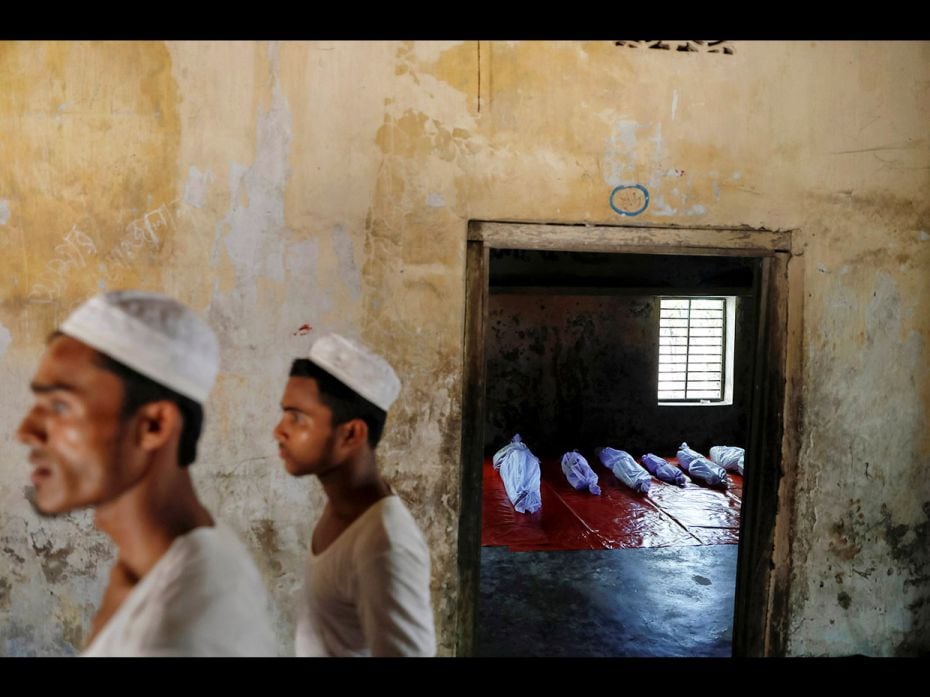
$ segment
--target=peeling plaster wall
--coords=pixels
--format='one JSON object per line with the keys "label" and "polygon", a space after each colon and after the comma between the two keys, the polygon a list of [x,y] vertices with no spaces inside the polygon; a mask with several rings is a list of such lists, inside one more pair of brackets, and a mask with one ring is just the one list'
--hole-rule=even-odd
{"label": "peeling plaster wall", "polygon": [[[913,653],[930,649],[928,509],[930,281],[929,45],[925,43],[737,42],[734,56],[616,47],[613,42],[306,42],[0,43],[0,376],[0,654],[73,654],[98,602],[114,553],[85,512],[52,521],[35,517],[22,495],[28,468],[12,433],[30,400],[27,385],[47,335],[75,304],[99,289],[134,286],[172,293],[204,314],[220,335],[223,369],[207,408],[207,425],[194,477],[207,505],[241,534],[253,551],[277,603],[281,653],[288,653],[297,569],[324,497],[316,482],[288,479],[277,460],[270,434],[288,362],[322,331],[339,331],[362,339],[387,355],[405,382],[379,454],[384,468],[424,529],[432,551],[434,604],[442,654],[453,652],[455,621],[465,237],[468,219],[752,226],[792,229],[803,270],[802,432],[788,607],[790,654]],[[612,190],[636,184],[650,191],[650,206],[636,218],[622,217],[611,208],[639,190]]]}

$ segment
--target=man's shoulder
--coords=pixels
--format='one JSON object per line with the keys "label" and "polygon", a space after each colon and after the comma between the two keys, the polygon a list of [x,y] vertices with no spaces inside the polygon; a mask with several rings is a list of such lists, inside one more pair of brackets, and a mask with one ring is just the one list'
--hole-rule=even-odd
{"label": "man's shoulder", "polygon": [[171,557],[165,575],[165,581],[173,584],[192,584],[208,593],[238,585],[253,585],[261,578],[251,555],[235,533],[224,525],[218,523],[214,526],[198,528],[179,538],[169,551]]}
{"label": "man's shoulder", "polygon": [[373,506],[359,530],[355,546],[368,555],[380,552],[401,551],[420,551],[426,548],[425,540],[419,526],[404,502],[397,495],[391,495],[380,500]]}

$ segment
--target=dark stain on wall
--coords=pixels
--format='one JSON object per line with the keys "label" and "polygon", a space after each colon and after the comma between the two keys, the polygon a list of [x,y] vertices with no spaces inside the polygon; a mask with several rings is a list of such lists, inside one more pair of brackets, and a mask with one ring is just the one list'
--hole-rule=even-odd
{"label": "dark stain on wall", "polygon": [[[12,547],[6,546],[2,550],[4,554],[9,556],[19,565],[25,564],[25,558],[16,553],[16,551]],[[9,538],[4,538],[5,540]]]}
{"label": "dark stain on wall", "polygon": [[[845,575],[854,574],[868,580],[878,569],[874,566],[863,565],[857,569],[856,560],[862,550],[873,547],[882,540],[887,544],[892,559],[897,563],[896,567],[884,569],[882,575],[890,578],[896,569],[903,574],[903,587],[916,595],[907,605],[912,614],[912,631],[894,650],[895,655],[910,656],[926,653],[930,648],[930,501],[923,502],[921,507],[925,520],[919,524],[911,525],[896,522],[895,512],[884,503],[879,506],[878,520],[864,516],[861,499],[848,499],[848,515],[830,526],[829,550],[841,562],[850,564],[842,571],[833,572],[833,567],[828,567],[837,585],[842,585]],[[837,594],[837,602],[845,611],[851,607],[852,597],[844,591]]]}
{"label": "dark stain on wall", "polygon": [[5,609],[9,607],[10,603],[10,598],[12,587],[8,579],[6,578],[0,577],[0,609]]}
{"label": "dark stain on wall", "polygon": [[281,552],[277,531],[272,520],[263,518],[255,522],[251,527],[251,532],[259,547],[262,551],[260,562],[264,562],[270,575],[274,578],[282,574],[283,568],[281,562],[275,557]]}
{"label": "dark stain on wall", "polygon": [[53,545],[50,541],[39,546],[33,538],[32,545],[40,562],[44,576],[49,584],[53,584],[68,577],[66,573],[69,569],[67,559],[74,549],[70,546],[66,546],[60,549],[53,549]]}

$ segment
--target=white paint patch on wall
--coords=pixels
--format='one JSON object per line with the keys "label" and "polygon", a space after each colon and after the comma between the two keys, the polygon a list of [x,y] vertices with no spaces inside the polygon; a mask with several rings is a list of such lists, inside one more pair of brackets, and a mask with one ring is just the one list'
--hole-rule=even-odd
{"label": "white paint patch on wall", "polygon": [[[289,151],[291,139],[291,114],[276,73],[273,68],[271,98],[266,111],[260,105],[257,121],[254,161],[246,165],[230,161],[228,170],[229,206],[226,215],[217,222],[211,265],[216,271],[221,266],[221,250],[225,249],[233,271],[233,288],[221,292],[217,273],[207,316],[209,323],[217,331],[223,351],[222,372],[249,377],[241,389],[252,389],[257,397],[269,388],[261,382],[268,378],[255,368],[255,353],[260,341],[274,342],[273,337],[288,336],[304,323],[314,325],[316,318],[305,303],[292,313],[291,304],[267,306],[268,293],[287,280],[286,265],[306,259],[307,265],[316,260],[315,248],[309,256],[291,254],[287,241],[290,236],[285,219],[285,192],[289,175]],[[312,268],[292,279],[291,297],[308,298],[304,285],[312,283]],[[251,404],[243,407],[239,417],[261,424],[265,414],[260,407]],[[251,444],[236,443],[233,448],[245,448],[249,458],[257,454]]]}
{"label": "white paint patch on wall", "polygon": [[320,317],[332,309],[333,301],[332,294],[320,288],[318,269],[320,268],[320,242],[315,239],[305,239],[298,241],[293,241],[287,244],[284,257],[288,282],[289,295],[304,300],[295,303],[287,302],[281,307],[285,326],[294,325],[294,329],[305,323],[309,323],[315,331],[321,327]]}
{"label": "white paint patch on wall", "polygon": [[318,244],[316,240],[312,239],[306,239],[299,242],[292,243],[288,246],[287,253],[285,258],[288,274],[296,278],[308,276],[315,271],[318,257]]}
{"label": "white paint patch on wall", "polygon": [[0,199],[0,225],[6,225],[9,220],[10,216],[10,210],[8,201],[4,199]]}
{"label": "white paint patch on wall", "polygon": [[200,171],[194,166],[190,166],[189,173],[184,187],[183,202],[196,208],[202,208],[210,183],[214,178],[211,171]]}
{"label": "white paint patch on wall", "polygon": [[653,136],[650,140],[654,145],[653,161],[657,163],[663,159],[664,155],[664,143],[662,133],[662,124],[657,122]]}
{"label": "white paint patch on wall", "polygon": [[435,192],[431,192],[427,199],[427,205],[434,208],[437,208],[445,206],[445,202],[443,196],[440,194]]}
{"label": "white paint patch on wall", "polygon": [[0,324],[0,356],[2,356],[12,341],[12,337],[8,329],[4,325]]}
{"label": "white paint patch on wall", "polygon": [[232,162],[229,175],[232,198],[231,210],[221,225],[228,225],[231,229],[224,241],[229,256],[241,280],[266,277],[276,281],[284,281],[283,245],[282,240],[285,236],[284,193],[288,176],[288,159],[291,136],[291,118],[287,101],[276,81],[268,112],[259,115],[256,155],[253,164],[247,168]]}
{"label": "white paint patch on wall", "polygon": [[352,238],[341,224],[337,224],[333,229],[332,242],[334,250],[339,266],[341,278],[350,291],[353,300],[358,300],[361,295],[362,278],[356,260]]}
{"label": "white paint patch on wall", "polygon": [[666,216],[676,215],[677,210],[668,205],[664,195],[660,193],[652,193],[651,195],[650,212],[655,215]]}
{"label": "white paint patch on wall", "polygon": [[637,161],[637,132],[642,126],[634,121],[620,120],[615,123],[604,154],[604,180],[610,187],[614,187],[631,183],[629,179],[633,166]]}
{"label": "white paint patch on wall", "polygon": [[671,118],[673,121],[676,119],[678,103],[679,98],[679,94],[677,90],[673,90],[673,94],[671,112]]}

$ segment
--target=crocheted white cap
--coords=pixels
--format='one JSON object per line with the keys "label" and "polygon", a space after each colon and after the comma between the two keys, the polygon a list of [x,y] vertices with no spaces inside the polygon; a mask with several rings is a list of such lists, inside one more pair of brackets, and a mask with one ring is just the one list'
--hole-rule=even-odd
{"label": "crocheted white cap", "polygon": [[395,400],[400,392],[401,384],[395,372],[385,359],[359,344],[337,334],[328,334],[317,340],[310,349],[309,360],[325,370],[363,397],[385,411]]}
{"label": "crocheted white cap", "polygon": [[219,352],[217,340],[211,328],[190,309],[172,298],[161,294],[141,291],[114,291],[93,297],[74,310],[59,328],[62,333],[79,340],[160,384],[200,403],[205,402],[219,370]]}

